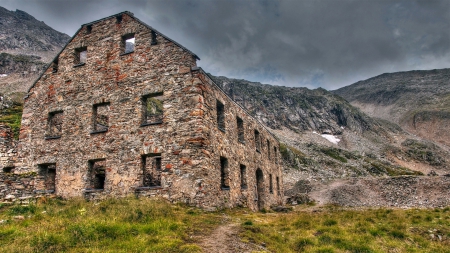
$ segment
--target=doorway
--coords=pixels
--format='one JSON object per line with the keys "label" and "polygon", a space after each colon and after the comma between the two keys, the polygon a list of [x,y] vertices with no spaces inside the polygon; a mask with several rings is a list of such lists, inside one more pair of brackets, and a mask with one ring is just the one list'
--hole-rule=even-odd
{"label": "doorway", "polygon": [[263,207],[264,209],[264,181],[263,174],[262,170],[258,168],[256,171],[256,188],[257,202],[257,206],[258,210],[261,210]]}

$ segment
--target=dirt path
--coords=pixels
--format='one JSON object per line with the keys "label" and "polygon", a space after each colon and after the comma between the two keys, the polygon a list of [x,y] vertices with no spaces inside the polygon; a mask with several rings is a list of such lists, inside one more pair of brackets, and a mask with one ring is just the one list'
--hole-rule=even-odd
{"label": "dirt path", "polygon": [[199,244],[203,249],[204,253],[249,253],[257,251],[258,252],[268,252],[261,246],[250,243],[245,243],[240,240],[239,235],[239,228],[238,224],[234,223],[225,223],[217,228],[208,236],[202,239]]}

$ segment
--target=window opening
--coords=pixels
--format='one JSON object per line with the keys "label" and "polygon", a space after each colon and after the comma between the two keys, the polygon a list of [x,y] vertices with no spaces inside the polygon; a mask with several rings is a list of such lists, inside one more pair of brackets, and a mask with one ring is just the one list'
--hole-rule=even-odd
{"label": "window opening", "polygon": [[57,111],[55,112],[50,112],[48,118],[48,128],[46,138],[51,138],[60,137],[62,134],[63,114],[63,112],[61,111]]}
{"label": "window opening", "polygon": [[217,120],[218,128],[223,131],[225,131],[225,115],[223,102],[222,104],[218,99],[216,102],[217,118]]}
{"label": "window opening", "polygon": [[267,140],[267,147],[268,159],[270,159],[270,154],[271,156],[270,151],[270,142],[271,141]]}
{"label": "window opening", "polygon": [[93,160],[89,161],[89,171],[90,175],[89,177],[88,188],[93,189],[99,189],[103,190],[105,185],[106,175],[106,160],[102,159],[103,160]]}
{"label": "window opening", "polygon": [[2,171],[4,172],[2,173],[12,173],[14,169],[14,167],[12,166],[8,166],[10,167],[3,167]]}
{"label": "window opening", "polygon": [[122,37],[122,54],[126,54],[134,52],[135,46],[135,38],[134,34],[129,34]]}
{"label": "window opening", "polygon": [[230,182],[228,166],[228,162],[227,158],[223,157],[220,157],[220,161],[221,177],[221,188],[224,189],[229,189],[230,187]]}
{"label": "window opening", "polygon": [[59,59],[57,58],[53,61],[52,66],[52,73],[57,73],[58,71],[58,69]]}
{"label": "window opening", "polygon": [[272,193],[273,193],[273,185],[272,174],[269,174],[269,192]]}
{"label": "window opening", "polygon": [[151,45],[156,45],[157,44],[156,33],[153,31],[151,31]]}
{"label": "window opening", "polygon": [[277,175],[276,180],[277,194],[280,195],[280,189],[279,178]]}
{"label": "window opening", "polygon": [[150,187],[161,186],[161,174],[162,170],[161,161],[161,154],[159,153],[152,153],[154,154],[143,155],[142,158],[142,175],[143,173],[142,182],[142,186],[145,187]]}
{"label": "window opening", "polygon": [[44,182],[44,189],[47,191],[55,191],[56,187],[56,164],[41,164],[43,165],[39,165],[39,171],[41,177],[42,175]]}
{"label": "window opening", "polygon": [[86,28],[86,34],[90,34],[92,31],[92,25],[88,25]]}
{"label": "window opening", "polygon": [[261,146],[261,142],[260,135],[259,131],[255,130],[254,132],[255,136],[255,143],[256,151],[259,152],[260,152]]}
{"label": "window opening", "polygon": [[246,166],[241,164],[240,165],[240,171],[241,185],[241,189],[247,189],[247,185],[246,170]]}
{"label": "window opening", "polygon": [[122,15],[118,15],[117,17],[116,15],[116,23],[119,24],[122,22]]}
{"label": "window opening", "polygon": [[278,164],[278,158],[277,149],[274,145],[274,154],[273,154],[275,159],[273,160],[275,160],[275,164]]}
{"label": "window opening", "polygon": [[244,131],[244,124],[242,119],[238,117],[237,116],[237,120],[238,136],[238,141],[243,143],[245,142]]}
{"label": "window opening", "polygon": [[151,94],[143,97],[143,114],[142,125],[157,124],[163,123],[163,93],[154,93],[156,94]]}
{"label": "window opening", "polygon": [[75,54],[74,65],[76,66],[80,66],[85,64],[87,59],[87,47],[83,47],[75,49]]}
{"label": "window opening", "polygon": [[108,114],[109,108],[109,103],[104,103],[100,104],[97,104],[93,106],[93,133],[100,132],[105,132],[108,130],[109,126],[109,118]]}

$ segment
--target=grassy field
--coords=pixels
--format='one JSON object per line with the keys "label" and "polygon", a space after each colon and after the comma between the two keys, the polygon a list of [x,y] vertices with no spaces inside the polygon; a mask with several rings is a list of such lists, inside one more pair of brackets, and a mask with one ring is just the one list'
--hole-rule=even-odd
{"label": "grassy field", "polygon": [[10,206],[0,205],[0,252],[202,252],[199,240],[209,235],[214,229],[222,224],[224,215],[232,222],[239,224],[240,236],[241,240],[252,244],[264,245],[269,252],[450,252],[450,208],[423,210],[419,209],[399,210],[384,209],[364,210],[348,210],[331,206],[322,208],[303,206],[294,211],[287,213],[260,212],[255,214],[246,209],[238,209],[209,212],[181,205],[171,205],[163,201],[156,200],[128,198],[130,199],[108,200],[100,202],[87,202],[83,200],[71,200],[43,199],[32,205],[26,206]]}

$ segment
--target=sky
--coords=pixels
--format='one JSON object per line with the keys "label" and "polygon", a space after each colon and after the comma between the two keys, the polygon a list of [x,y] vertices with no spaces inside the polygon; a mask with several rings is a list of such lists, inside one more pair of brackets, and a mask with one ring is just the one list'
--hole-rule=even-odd
{"label": "sky", "polygon": [[211,74],[282,86],[335,89],[384,73],[410,70],[450,68],[450,0],[444,0],[119,0],[0,0],[0,6],[10,10],[23,10],[53,28],[72,36],[83,24],[127,10],[132,12],[136,17],[192,51],[202,59],[197,64]]}

